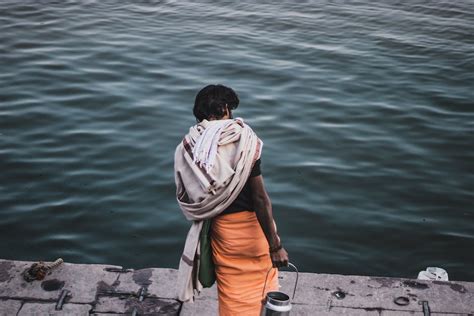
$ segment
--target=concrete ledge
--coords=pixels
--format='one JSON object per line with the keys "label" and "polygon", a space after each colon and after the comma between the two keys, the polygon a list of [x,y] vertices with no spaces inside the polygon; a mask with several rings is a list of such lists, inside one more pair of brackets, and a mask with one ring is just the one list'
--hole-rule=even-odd
{"label": "concrete ledge", "polygon": [[[195,303],[181,303],[174,298],[177,270],[173,269],[147,268],[138,270],[124,269],[120,266],[87,264],[75,264],[65,263],[52,271],[41,281],[26,282],[20,274],[35,262],[0,260],[0,315],[129,315],[136,311],[137,315],[217,315],[217,292],[215,286],[202,292],[197,298]],[[407,315],[425,315],[423,311],[423,302],[428,305],[432,315],[474,315],[474,282],[445,282],[379,277],[330,275],[326,274],[300,273],[300,279],[293,302],[292,315],[320,315],[324,316],[347,315],[379,315],[384,316]],[[295,274],[291,272],[279,272],[281,291],[292,294]],[[69,290],[71,295],[64,300],[61,310],[54,309],[62,290]],[[404,300],[404,304],[398,305],[395,300],[401,296]]]}

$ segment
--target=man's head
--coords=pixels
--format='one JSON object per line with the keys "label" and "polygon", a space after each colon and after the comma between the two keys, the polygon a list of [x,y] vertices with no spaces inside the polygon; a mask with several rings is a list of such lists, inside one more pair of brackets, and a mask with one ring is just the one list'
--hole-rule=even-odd
{"label": "man's head", "polygon": [[209,85],[200,90],[195,99],[193,111],[194,115],[199,122],[205,119],[209,120],[214,119],[221,119],[227,116],[231,118],[231,111],[237,108],[239,103],[239,98],[233,89],[220,84],[218,85]]}

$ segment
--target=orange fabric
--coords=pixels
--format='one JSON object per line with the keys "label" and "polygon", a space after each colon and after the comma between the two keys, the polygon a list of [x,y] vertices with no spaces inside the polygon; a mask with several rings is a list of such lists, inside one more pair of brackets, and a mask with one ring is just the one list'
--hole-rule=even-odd
{"label": "orange fabric", "polygon": [[[259,315],[261,310],[262,293],[267,273],[272,266],[268,248],[268,244],[254,212],[243,211],[215,217],[213,221],[211,243],[216,272],[220,316],[249,315]],[[265,292],[278,290],[278,269],[272,269],[269,273]]]}

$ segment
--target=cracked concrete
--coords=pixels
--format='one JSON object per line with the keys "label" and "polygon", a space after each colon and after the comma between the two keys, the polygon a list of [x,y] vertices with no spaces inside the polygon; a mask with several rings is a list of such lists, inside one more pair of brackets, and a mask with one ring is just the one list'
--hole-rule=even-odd
{"label": "cracked concrete", "polygon": [[[26,282],[20,274],[34,262],[4,260],[0,259],[0,315],[106,315],[131,314],[135,311],[139,315],[217,315],[217,294],[216,287],[205,289],[197,298],[195,303],[182,303],[176,300],[174,295],[177,278],[177,270],[173,269],[149,268],[137,270],[123,268],[119,266],[105,265],[64,263],[59,267],[46,275],[45,279],[40,281]],[[423,315],[423,304],[428,305],[432,315],[474,315],[474,283],[466,282],[456,282],[427,281],[382,277],[349,276],[307,273],[301,272],[292,309],[291,315],[320,315],[325,316],[348,315],[390,316],[401,315]],[[281,292],[292,293],[296,274],[290,272],[280,272]],[[69,291],[71,295],[66,297],[60,311],[56,309],[56,303],[63,290]]]}

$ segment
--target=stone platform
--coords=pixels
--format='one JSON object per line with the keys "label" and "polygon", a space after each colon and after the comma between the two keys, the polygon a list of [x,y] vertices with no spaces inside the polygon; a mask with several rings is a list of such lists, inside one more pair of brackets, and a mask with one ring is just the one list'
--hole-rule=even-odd
{"label": "stone platform", "polygon": [[[150,268],[135,270],[112,265],[82,264],[64,263],[48,273],[42,281],[26,282],[20,274],[34,262],[4,260],[0,259],[0,315],[98,315],[213,315],[217,315],[217,296],[215,287],[203,291],[195,303],[181,303],[174,298],[177,273],[176,269]],[[474,282],[448,282],[378,277],[332,275],[328,274],[301,273],[291,315],[321,315],[325,316],[348,315],[380,315],[384,316],[407,315],[474,315]],[[280,283],[284,292],[291,293],[295,275],[291,272],[280,272]]]}

